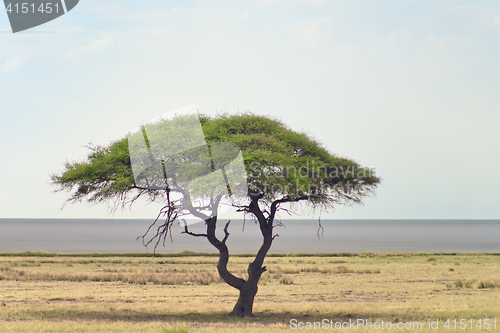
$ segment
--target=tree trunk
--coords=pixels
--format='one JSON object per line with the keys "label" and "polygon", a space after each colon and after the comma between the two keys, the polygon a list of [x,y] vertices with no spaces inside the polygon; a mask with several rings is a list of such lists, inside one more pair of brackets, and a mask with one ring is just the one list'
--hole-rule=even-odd
{"label": "tree trunk", "polygon": [[230,315],[241,317],[253,317],[253,305],[255,296],[258,290],[258,282],[262,274],[266,271],[266,267],[263,267],[254,261],[249,264],[248,271],[249,276],[248,280],[244,281],[241,288],[237,288],[240,292],[239,298]]}
{"label": "tree trunk", "polygon": [[263,242],[253,262],[248,265],[248,281],[235,276],[228,271],[227,266],[229,258],[229,252],[226,243],[229,235],[228,228],[230,221],[227,222],[224,229],[224,237],[221,242],[215,235],[216,227],[217,217],[215,216],[206,220],[207,230],[207,234],[191,234],[197,236],[205,236],[212,245],[218,249],[219,253],[219,261],[217,267],[220,276],[226,283],[240,291],[238,300],[232,311],[229,315],[241,317],[252,317],[254,300],[258,290],[258,283],[262,274],[266,271],[266,267],[262,265],[274,239],[273,233],[273,221],[278,202],[272,204],[270,216],[266,219],[258,205],[259,197],[252,199],[251,203],[248,207],[248,211],[252,213],[257,217],[263,238]]}
{"label": "tree trunk", "polygon": [[252,312],[254,300],[256,294],[258,290],[257,284],[251,283],[246,281],[240,291],[239,297],[237,302],[233,309],[233,311],[229,314],[238,317],[254,317]]}

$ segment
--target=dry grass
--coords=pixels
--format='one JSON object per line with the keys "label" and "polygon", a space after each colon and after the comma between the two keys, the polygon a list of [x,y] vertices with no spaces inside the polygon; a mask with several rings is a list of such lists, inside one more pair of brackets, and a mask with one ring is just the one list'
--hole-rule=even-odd
{"label": "dry grass", "polygon": [[[366,319],[396,322],[453,319],[497,319],[500,325],[498,298],[500,294],[500,256],[481,254],[445,255],[432,254],[365,253],[358,255],[303,257],[298,256],[270,257],[265,261],[269,271],[263,275],[254,307],[255,319],[237,319],[226,316],[236,301],[238,292],[220,281],[216,272],[217,257],[178,257],[162,258],[140,257],[82,257],[0,256],[0,324],[1,332],[257,332],[281,332],[289,329],[289,321],[293,318],[306,322],[327,318],[333,320]],[[231,271],[244,278],[249,257],[232,257],[230,263]],[[357,332],[370,332],[360,328]]]}
{"label": "dry grass", "polygon": [[[67,269],[68,273],[57,273],[50,271],[46,271],[32,268],[42,266],[38,263],[29,268],[18,268],[7,265],[0,267],[0,280],[33,281],[64,281],[83,282],[87,281],[104,282],[122,282],[134,284],[146,284],[150,283],[164,285],[189,285],[193,284],[206,285],[213,283],[220,283],[221,281],[217,273],[206,268],[197,270],[184,268],[180,269],[171,267],[166,269],[152,268],[121,268],[123,269],[109,268],[99,269],[87,271],[83,273],[79,270],[71,269]],[[76,267],[72,264],[67,264],[66,267]],[[23,263],[23,267],[30,266]],[[97,268],[102,266],[98,263]]]}

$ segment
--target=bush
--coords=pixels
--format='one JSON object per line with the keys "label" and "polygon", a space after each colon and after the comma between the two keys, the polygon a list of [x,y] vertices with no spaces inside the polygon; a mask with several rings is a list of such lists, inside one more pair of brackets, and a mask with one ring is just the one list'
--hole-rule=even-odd
{"label": "bush", "polygon": [[463,287],[467,288],[471,288],[473,285],[475,281],[474,279],[465,281],[460,280],[462,279],[456,279],[454,283],[457,288],[461,288]]}
{"label": "bush", "polygon": [[494,288],[500,287],[500,283],[493,281],[480,281],[477,286],[479,289]]}
{"label": "bush", "polygon": [[354,271],[349,269],[347,266],[338,266],[334,271],[334,273],[340,274],[347,273],[354,273]]}
{"label": "bush", "polygon": [[287,277],[284,277],[279,280],[280,284],[286,285],[290,285],[293,284],[293,280]]}

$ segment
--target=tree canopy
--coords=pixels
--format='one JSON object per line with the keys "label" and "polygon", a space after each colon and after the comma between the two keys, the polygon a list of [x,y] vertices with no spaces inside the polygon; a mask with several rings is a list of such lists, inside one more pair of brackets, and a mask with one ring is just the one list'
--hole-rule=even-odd
{"label": "tree canopy", "polygon": [[[276,225],[276,214],[285,203],[292,205],[302,201],[313,207],[332,208],[336,206],[363,202],[363,198],[373,194],[380,180],[373,171],[347,158],[336,156],[307,134],[293,131],[280,121],[273,118],[246,113],[234,115],[224,114],[213,117],[198,114],[193,118],[176,118],[172,120],[160,120],[105,146],[90,145],[87,160],[80,162],[66,162],[64,172],[50,175],[52,182],[59,190],[71,192],[67,202],[79,202],[85,200],[92,203],[111,201],[115,207],[131,205],[138,199],[145,197],[150,201],[162,204],[157,218],[145,234],[143,239],[158,220],[162,220],[146,245],[156,240],[155,247],[171,233],[172,224],[185,215],[191,214],[205,221],[206,233],[197,234],[190,231],[186,222],[183,233],[207,239],[220,253],[218,271],[224,281],[240,291],[240,297],[231,314],[239,316],[251,316],[254,298],[257,292],[257,285],[261,275],[266,269],[263,263],[275,237],[273,230]],[[223,240],[217,238],[216,233],[219,203],[228,193],[232,204],[237,211],[253,216],[263,235],[263,242],[255,258],[248,266],[248,279],[240,279],[228,271],[229,251],[226,244],[229,234],[229,221],[225,224]],[[194,204],[194,196],[206,197],[209,188],[208,204]],[[212,176],[217,172],[225,179],[219,187]],[[199,134],[188,135],[180,129],[190,123],[190,132]],[[241,157],[241,169],[229,164]],[[243,187],[245,191],[231,191],[234,185]],[[171,147],[181,141],[187,148]],[[170,151],[168,159],[160,151]]]}
{"label": "tree canopy", "polygon": [[[245,165],[250,195],[262,195],[261,201],[269,204],[278,199],[285,199],[289,201],[306,200],[313,206],[322,205],[326,208],[338,204],[361,203],[363,198],[372,194],[380,180],[371,169],[360,166],[355,161],[332,154],[319,143],[304,133],[298,133],[290,129],[279,120],[250,114],[230,115],[225,114],[214,117],[200,115],[200,120],[207,142],[231,142],[240,147]],[[94,204],[109,200],[118,205],[132,204],[139,196],[147,196],[150,201],[164,201],[163,191],[142,188],[135,183],[130,160],[127,136],[106,146],[88,145],[90,151],[86,160],[81,162],[67,162],[63,173],[51,175],[52,183],[60,189],[72,192],[67,202],[77,202],[85,200]]]}

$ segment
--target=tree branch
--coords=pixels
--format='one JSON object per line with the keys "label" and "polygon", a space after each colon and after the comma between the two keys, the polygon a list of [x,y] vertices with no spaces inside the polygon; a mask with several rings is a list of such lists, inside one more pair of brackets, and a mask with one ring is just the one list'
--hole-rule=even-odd
{"label": "tree branch", "polygon": [[186,220],[183,219],[184,223],[184,231],[180,233],[182,234],[186,234],[197,237],[208,237],[208,235],[206,234],[200,234],[191,232],[188,230],[188,226]]}
{"label": "tree branch", "polygon": [[308,200],[308,196],[303,196],[292,199],[287,196],[286,196],[281,199],[273,201],[271,205],[271,211],[269,219],[270,224],[274,221],[275,215],[281,203],[292,202],[296,202],[306,200]]}
{"label": "tree branch", "polygon": [[226,244],[226,242],[230,234],[228,231],[228,227],[231,221],[229,220],[226,224],[224,228],[224,231],[225,235],[222,241],[223,244]]}
{"label": "tree branch", "polygon": [[245,280],[237,277],[228,271],[227,266],[229,259],[229,251],[225,243],[229,234],[227,230],[230,221],[229,220],[224,229],[225,233],[224,239],[222,242],[217,238],[215,234],[217,217],[211,217],[205,221],[207,226],[207,238],[212,245],[219,251],[219,261],[217,267],[220,277],[228,284],[236,289],[241,290],[245,282]]}
{"label": "tree branch", "polygon": [[265,237],[265,235],[269,232],[268,227],[267,220],[260,208],[258,204],[259,197],[252,197],[250,204],[248,206],[248,212],[252,213],[257,219],[258,220],[262,235]]}

